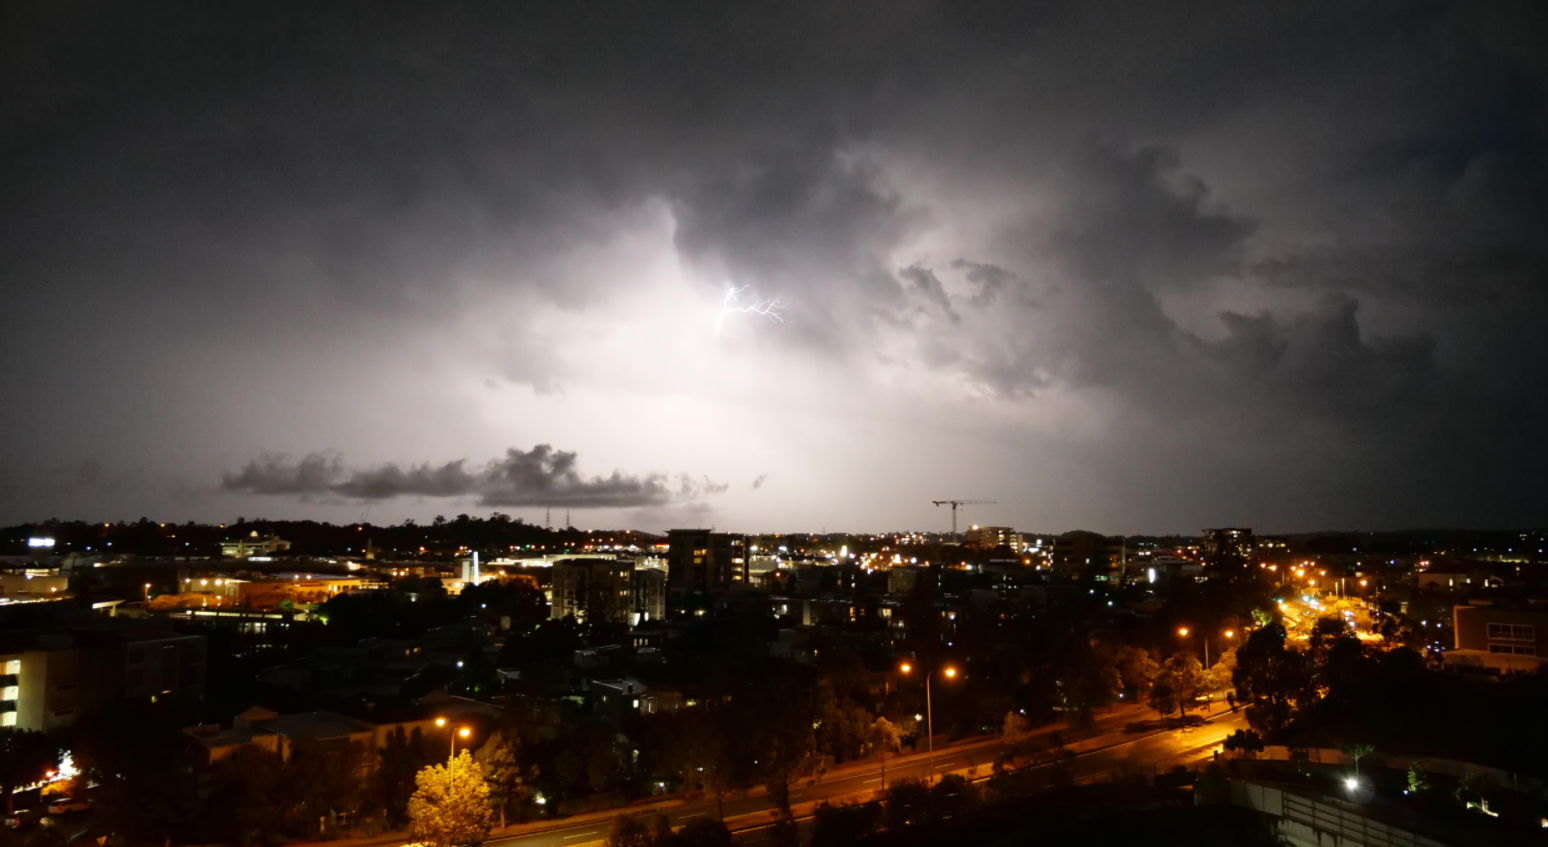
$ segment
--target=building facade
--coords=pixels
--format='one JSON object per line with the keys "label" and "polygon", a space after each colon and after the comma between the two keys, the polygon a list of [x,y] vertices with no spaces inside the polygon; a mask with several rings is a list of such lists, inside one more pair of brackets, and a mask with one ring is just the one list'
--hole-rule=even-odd
{"label": "building facade", "polygon": [[649,568],[634,568],[631,577],[631,586],[633,593],[633,623],[637,625],[644,622],[665,620],[666,615],[667,575],[665,571]]}
{"label": "building facade", "polygon": [[1507,609],[1488,606],[1460,605],[1453,608],[1454,651],[1445,654],[1447,666],[1474,665],[1497,671],[1529,671],[1538,669],[1548,655],[1548,611],[1525,609]]}
{"label": "building facade", "polygon": [[290,549],[291,543],[275,536],[260,537],[257,531],[252,531],[249,536],[221,542],[221,553],[224,558],[243,558],[271,556],[275,553]]}
{"label": "building facade", "polygon": [[0,726],[48,732],[72,725],[83,716],[130,702],[195,704],[204,697],[206,639],[157,630],[125,631],[82,629],[51,629],[7,633],[0,641]]}
{"label": "building facade", "polygon": [[1122,559],[1122,539],[1108,537],[1098,533],[1076,530],[1055,537],[1051,565],[1055,572],[1065,576],[1084,577],[1090,576],[1099,580],[1115,579]]}
{"label": "building facade", "polygon": [[1218,568],[1245,568],[1252,563],[1256,550],[1256,542],[1251,528],[1217,528],[1204,530],[1201,551],[1203,562],[1207,567]]}
{"label": "building facade", "polygon": [[579,621],[631,623],[635,609],[633,573],[633,563],[625,559],[562,559],[551,567],[551,617],[558,620],[572,615]]}
{"label": "building facade", "polygon": [[738,584],[748,584],[750,577],[750,566],[745,535],[717,532],[705,529],[675,529],[668,532],[668,587],[675,592],[708,591],[724,591]]}
{"label": "building facade", "polygon": [[1009,527],[975,526],[969,528],[965,535],[966,546],[979,549],[990,550],[1003,546],[1007,547],[1015,552],[1020,553],[1024,545],[1021,535]]}

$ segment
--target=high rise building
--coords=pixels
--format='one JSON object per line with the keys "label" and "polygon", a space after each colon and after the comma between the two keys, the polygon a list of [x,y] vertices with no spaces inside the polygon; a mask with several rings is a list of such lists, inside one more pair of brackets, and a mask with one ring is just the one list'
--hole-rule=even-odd
{"label": "high rise building", "polygon": [[1063,575],[1079,577],[1090,576],[1101,581],[1115,581],[1119,579],[1123,556],[1123,539],[1086,531],[1074,530],[1055,537],[1052,559],[1052,567],[1055,572]]}
{"label": "high rise building", "polygon": [[636,624],[651,621],[664,620],[666,612],[666,572],[660,570],[647,568],[635,568],[632,574],[631,583],[633,594],[633,620]]}
{"label": "high rise building", "polygon": [[572,615],[579,621],[632,623],[634,610],[633,561],[605,558],[578,558],[557,561],[551,567],[551,617],[558,620]]}
{"label": "high rise building", "polygon": [[979,549],[991,550],[1002,546],[1007,547],[1019,554],[1024,546],[1021,535],[1008,527],[975,526],[969,528],[965,535],[965,539],[967,546]]}
{"label": "high rise building", "polygon": [[748,583],[750,576],[746,539],[742,534],[718,533],[705,529],[675,529],[668,532],[668,587],[675,592],[708,591],[723,591],[739,583]]}
{"label": "high rise building", "polygon": [[1203,562],[1207,567],[1222,568],[1244,568],[1252,562],[1256,547],[1253,532],[1250,528],[1218,528],[1204,530],[1203,541],[1201,550]]}

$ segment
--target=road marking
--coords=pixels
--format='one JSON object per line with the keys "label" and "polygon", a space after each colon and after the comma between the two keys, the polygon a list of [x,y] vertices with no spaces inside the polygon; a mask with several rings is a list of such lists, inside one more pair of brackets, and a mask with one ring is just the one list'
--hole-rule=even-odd
{"label": "road marking", "polygon": [[562,839],[567,840],[590,836],[600,834],[600,830],[589,832],[572,835],[563,836]]}
{"label": "road marking", "polygon": [[865,780],[862,780],[862,784],[867,784],[875,782],[880,782],[882,778],[878,777],[877,778]]}
{"label": "road marking", "polygon": [[706,812],[699,812],[701,813],[696,813],[678,816],[682,819],[685,819],[697,817],[706,815]]}

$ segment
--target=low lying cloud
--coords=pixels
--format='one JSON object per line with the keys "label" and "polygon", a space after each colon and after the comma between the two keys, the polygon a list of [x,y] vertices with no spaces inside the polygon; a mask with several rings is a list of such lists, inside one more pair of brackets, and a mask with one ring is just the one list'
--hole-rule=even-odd
{"label": "low lying cloud", "polygon": [[249,494],[310,497],[331,496],[378,502],[400,497],[476,497],[481,505],[507,507],[613,508],[663,506],[724,492],[728,486],[683,475],[672,478],[662,474],[629,475],[616,470],[609,476],[584,477],[576,468],[577,454],[540,444],[528,451],[512,448],[502,457],[470,470],[465,459],[435,465],[428,463],[409,465],[388,464],[366,469],[348,469],[337,452],[311,453],[297,462],[284,455],[270,455],[251,461],[239,471],[224,475],[222,489]]}

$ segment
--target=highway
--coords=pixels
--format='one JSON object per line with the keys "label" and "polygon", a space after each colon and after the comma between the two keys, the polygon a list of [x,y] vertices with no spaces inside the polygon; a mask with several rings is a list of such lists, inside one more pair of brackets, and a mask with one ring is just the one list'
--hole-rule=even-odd
{"label": "highway", "polygon": [[[1097,736],[1065,745],[1077,753],[1075,775],[1078,780],[1100,778],[1123,766],[1149,772],[1164,772],[1177,764],[1190,764],[1209,759],[1228,734],[1246,727],[1245,714],[1217,710],[1204,724],[1189,728],[1130,732],[1125,727],[1131,722],[1155,718],[1155,712],[1128,707],[1099,718]],[[528,824],[522,832],[493,837],[484,843],[501,847],[577,847],[604,840],[616,814],[630,810],[648,824],[661,812],[675,828],[699,817],[719,817],[719,809],[713,798],[696,797],[683,804],[619,810],[602,815],[589,815],[572,823]],[[790,799],[798,814],[820,801],[842,798],[860,800],[883,787],[881,768],[874,762],[867,767],[841,771],[819,780],[803,780]],[[937,774],[960,773],[971,778],[987,777],[1001,746],[996,739],[942,749],[933,762]],[[761,790],[745,794],[729,795],[724,799],[724,815],[733,829],[744,829],[773,819],[773,804]],[[886,767],[886,782],[907,778],[923,778],[929,770],[928,758],[911,754]],[[751,843],[762,839],[756,831],[739,835],[738,843]],[[1039,731],[1045,737],[1052,728]]]}

